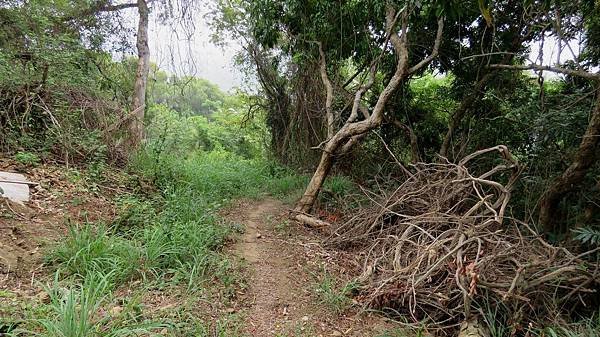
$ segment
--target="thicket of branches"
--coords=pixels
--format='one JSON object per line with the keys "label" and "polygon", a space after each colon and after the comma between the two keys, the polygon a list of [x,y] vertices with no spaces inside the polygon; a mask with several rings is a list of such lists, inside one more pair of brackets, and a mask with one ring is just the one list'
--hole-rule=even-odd
{"label": "thicket of branches", "polygon": [[[363,262],[362,273],[358,279],[365,287],[358,298],[365,306],[380,308],[409,318],[410,325],[425,324],[443,334],[451,334],[470,322],[488,325],[505,325],[509,334],[524,334],[543,324],[554,324],[553,320],[574,314],[594,313],[597,303],[596,289],[600,284],[600,267],[595,259],[598,249],[577,254],[549,243],[529,225],[509,216],[510,199],[521,170],[520,165],[504,145],[481,150],[464,158],[457,163],[416,163],[405,169],[406,179],[382,182],[388,188],[364,191],[372,203],[335,228],[326,243],[332,246],[349,250],[358,255]],[[496,166],[476,173],[477,166],[471,167],[476,160],[491,153],[499,153],[500,160]]]}
{"label": "thicket of branches", "polygon": [[[384,0],[339,2],[323,1],[224,1],[219,1],[214,16],[220,39],[241,38],[244,58],[258,76],[261,91],[257,98],[269,115],[274,156],[286,164],[295,156],[306,159],[300,166],[315,172],[292,216],[308,226],[334,228],[335,234],[328,243],[364,256],[362,300],[368,305],[396,310],[418,322],[426,321],[438,327],[456,326],[474,316],[489,320],[484,307],[496,309],[515,334],[527,334],[527,324],[538,326],[550,320],[570,320],[569,310],[577,311],[584,306],[597,307],[598,251],[592,240],[573,242],[574,233],[593,233],[600,224],[599,200],[600,98],[599,89],[600,4],[591,0],[571,1],[406,1]],[[365,189],[370,200],[364,208],[346,215],[346,223],[332,225],[317,217],[318,196],[325,178],[335,171],[351,175]],[[509,162],[502,164],[493,156],[478,156],[480,149],[498,149]],[[298,139],[312,139],[299,150],[288,145],[289,133]],[[550,44],[557,52],[545,56]],[[309,144],[316,155],[305,155]],[[556,243],[572,247],[574,254]],[[311,86],[297,86],[309,79]]]}
{"label": "thicket of branches", "polygon": [[[398,58],[407,57],[408,69],[390,96],[385,98],[381,121],[357,134],[359,138],[346,151],[333,153],[332,169],[352,175],[359,181],[367,181],[376,173],[396,174],[397,169],[384,144],[388,144],[402,163],[438,161],[439,155],[453,162],[479,149],[505,143],[522,163],[525,171],[513,198],[515,215],[529,223],[538,222],[544,231],[562,236],[577,226],[596,226],[598,222],[598,151],[592,149],[598,147],[597,101],[598,75],[594,70],[598,63],[599,27],[596,17],[600,9],[594,1],[559,2],[514,1],[470,2],[374,1],[336,3],[324,1],[272,3],[268,1],[239,2],[219,1],[213,17],[219,40],[238,39],[245,48],[241,56],[254,71],[262,90],[257,101],[268,113],[274,155],[283,163],[293,164],[305,170],[313,170],[321,155],[330,151],[326,145],[334,138],[329,129],[336,132],[354,124],[363,124],[376,109],[377,102],[398,68]],[[397,15],[391,29],[386,24],[386,6],[395,8]],[[392,36],[406,39],[406,51],[396,51]],[[444,25],[438,50],[433,50],[439,19]],[[544,55],[550,44],[556,50],[553,55]],[[316,194],[309,188],[305,196]],[[405,35],[403,25],[409,28]]]}

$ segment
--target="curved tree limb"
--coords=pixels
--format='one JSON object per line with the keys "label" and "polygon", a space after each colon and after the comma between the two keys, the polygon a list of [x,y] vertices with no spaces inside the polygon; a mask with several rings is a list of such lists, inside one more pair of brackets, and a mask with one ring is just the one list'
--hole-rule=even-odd
{"label": "curved tree limb", "polygon": [[[371,114],[364,120],[353,122],[348,121],[326,143],[319,163],[302,197],[295,208],[295,212],[309,213],[313,206],[323,183],[334,163],[336,155],[346,153],[368,132],[381,125],[384,119],[384,112],[387,102],[404,80],[410,75],[408,61],[408,40],[407,35],[408,31],[409,9],[405,7],[399,13],[390,3],[386,7],[386,31],[396,56],[396,69],[392,77],[379,95]],[[433,57],[427,57],[425,62],[420,62],[410,69],[417,70],[423,67],[435,57],[441,41],[443,26],[438,28],[438,32],[432,53]],[[356,92],[353,107],[354,116],[359,108],[360,98],[369,87],[369,83],[361,88]],[[399,17],[401,23],[400,34],[394,31]],[[371,73],[375,72],[372,66]],[[439,22],[444,22],[441,18]]]}

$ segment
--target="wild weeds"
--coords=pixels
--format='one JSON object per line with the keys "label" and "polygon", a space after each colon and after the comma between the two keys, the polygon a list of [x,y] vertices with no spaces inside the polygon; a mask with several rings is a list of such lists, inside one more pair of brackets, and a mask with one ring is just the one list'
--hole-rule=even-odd
{"label": "wild weeds", "polygon": [[343,287],[339,287],[335,278],[326,271],[323,272],[317,285],[316,290],[320,303],[325,305],[338,315],[342,313],[350,307],[352,303],[351,295],[357,290],[358,284],[354,281],[346,283]]}
{"label": "wild weeds", "polygon": [[117,236],[104,225],[94,226],[88,223],[70,227],[67,237],[50,254],[47,260],[56,266],[58,273],[62,275],[72,275],[85,280],[88,275],[99,273],[110,276],[115,282],[123,281],[131,277],[141,258],[141,250],[132,242]]}
{"label": "wild weeds", "polygon": [[63,286],[59,281],[58,273],[52,285],[46,286],[45,290],[49,296],[50,303],[48,305],[50,311],[47,317],[38,319],[33,322],[36,327],[31,330],[18,329],[11,333],[15,336],[27,334],[45,337],[103,337],[138,336],[142,335],[153,336],[156,330],[167,326],[163,324],[151,323],[142,323],[126,319],[116,319],[114,314],[104,311],[102,307],[110,302],[110,290],[113,286],[114,275],[112,273],[104,274],[97,272],[91,272],[86,275],[81,284],[68,287]]}

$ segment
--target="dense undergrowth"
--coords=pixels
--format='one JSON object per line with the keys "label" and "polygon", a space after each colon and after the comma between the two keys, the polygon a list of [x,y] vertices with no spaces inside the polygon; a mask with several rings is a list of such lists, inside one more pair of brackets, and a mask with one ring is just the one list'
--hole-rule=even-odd
{"label": "dense undergrowth", "polygon": [[[154,317],[145,315],[141,299],[156,289],[169,293],[185,294],[190,305],[209,292],[206,288],[216,288],[225,301],[239,281],[232,262],[220,251],[232,233],[243,230],[239,225],[226,223],[217,216],[217,211],[236,198],[254,198],[270,192],[280,197],[288,196],[302,187],[306,179],[259,159],[245,159],[236,154],[223,151],[197,152],[186,158],[165,154],[156,155],[151,150],[140,153],[132,163],[129,174],[138,174],[142,179],[154,182],[155,190],[150,193],[134,193],[118,197],[119,213],[113,223],[87,223],[72,225],[67,237],[48,253],[46,264],[54,271],[54,279],[45,287],[51,302],[31,309],[31,319],[14,332],[14,336],[35,332],[43,336],[124,336],[155,333],[182,336],[202,336],[208,334],[208,324],[197,317],[162,316]],[[123,289],[128,289],[136,283],[140,290],[129,296],[123,296]],[[223,322],[220,329],[230,331],[229,327]],[[182,308],[179,314],[187,312]]]}
{"label": "dense undergrowth", "polygon": [[[130,113],[137,61],[124,52],[134,39],[119,17],[90,6],[94,1],[4,1],[0,9],[0,150],[28,169],[41,163],[67,166],[81,188],[100,194],[99,181],[114,188],[105,176],[118,172],[134,184],[117,190],[117,217],[96,222],[71,224],[67,235],[46,253],[44,276],[39,279],[47,296],[24,303],[24,320],[6,325],[0,316],[0,334],[55,336],[239,336],[240,316],[220,310],[244,284],[237,263],[222,250],[243,228],[220,219],[218,212],[237,198],[260,198],[266,193],[292,201],[297,199],[310,178],[278,166],[275,161],[304,172],[313,171],[329,133],[326,96],[320,62],[334,85],[330,106],[336,115],[332,130],[341,129],[351,113],[351,97],[367,77],[368,65],[376,63],[374,81],[361,98],[367,112],[353,120],[360,123],[372,116],[381,91],[396,71],[396,55],[380,41],[387,16],[382,9],[399,1],[312,2],[220,1],[213,12],[217,40],[242,35],[248,45],[238,57],[244,68],[254,69],[259,79],[256,90],[227,94],[204,79],[168,74],[151,63],[145,111],[146,146],[134,155],[126,145],[126,121]],[[471,8],[468,2],[449,2],[437,11],[429,11],[444,2],[408,1],[405,7],[414,13],[406,18],[411,66],[434,46],[435,15],[446,14],[441,50],[431,65],[405,79],[385,105],[385,120],[348,153],[335,158],[334,172],[341,172],[360,184],[364,194],[345,176],[328,177],[313,215],[334,225],[352,216],[360,227],[376,228],[376,222],[357,218],[361,211],[371,217],[374,192],[385,196],[397,190],[396,179],[403,179],[397,163],[438,162],[440,154],[453,162],[479,149],[505,144],[522,165],[521,178],[515,185],[507,215],[544,229],[551,242],[578,252],[597,249],[600,241],[600,167],[592,145],[585,166],[560,194],[552,208],[555,220],[544,225],[537,219],[543,195],[577,160],[586,132],[598,111],[597,81],[573,76],[532,78],[529,73],[496,71],[482,66],[497,63],[522,65],[533,45],[549,37],[587,36],[576,44],[582,52],[577,65],[563,62],[562,67],[597,74],[600,7],[592,1],[521,4],[508,1],[483,2]],[[408,213],[406,207],[382,218],[381,227],[391,231],[381,236],[359,235],[351,253],[362,260],[356,246],[389,245],[369,252],[385,251],[401,238],[404,246],[393,251],[395,268],[401,259],[447,269],[448,282],[438,275],[425,281],[435,289],[422,299],[434,303],[418,316],[415,311],[393,316],[419,328],[410,336],[433,330],[431,320],[450,297],[469,304],[454,290],[445,288],[455,277],[478,303],[470,307],[453,304],[441,316],[451,316],[452,325],[474,313],[493,336],[599,336],[600,320],[597,295],[581,313],[578,305],[537,300],[572,289],[593,292],[597,281],[584,287],[566,283],[563,272],[552,283],[552,292],[534,286],[528,300],[511,306],[506,301],[529,272],[541,278],[532,266],[549,259],[525,252],[511,240],[499,240],[515,251],[502,266],[509,271],[500,292],[477,291],[478,281],[493,281],[504,270],[488,262],[481,264],[490,270],[488,280],[474,269],[461,276],[460,260],[445,255],[453,248],[423,249],[432,232],[421,220],[414,222],[423,234],[419,244],[411,225],[406,237],[396,233],[407,221],[389,225]],[[353,281],[343,286],[324,270],[316,290],[320,304],[339,315],[353,304],[350,296],[364,296],[366,285]],[[470,267],[468,257],[488,255],[502,245],[486,246],[497,231],[481,234],[481,225],[469,237],[478,237],[463,265]],[[399,281],[382,290],[391,299],[418,297]],[[545,314],[544,324],[525,326],[530,312],[569,312],[564,315]],[[473,172],[497,165],[496,159],[477,161]],[[530,310],[539,302],[562,307],[557,310]],[[424,207],[410,216],[428,216],[436,207]],[[597,250],[580,269],[599,261]],[[433,192],[412,201],[420,208]],[[374,271],[381,276],[394,269],[388,266]],[[401,196],[417,195],[420,188],[411,188]],[[456,231],[443,220],[441,232]],[[418,268],[407,268],[413,282]],[[162,5],[153,6],[154,15],[160,15]],[[446,193],[429,202],[437,206]],[[397,301],[396,314],[407,306]],[[406,247],[414,243],[415,258]],[[557,275],[553,265],[546,275]],[[469,198],[461,194],[460,205]]]}

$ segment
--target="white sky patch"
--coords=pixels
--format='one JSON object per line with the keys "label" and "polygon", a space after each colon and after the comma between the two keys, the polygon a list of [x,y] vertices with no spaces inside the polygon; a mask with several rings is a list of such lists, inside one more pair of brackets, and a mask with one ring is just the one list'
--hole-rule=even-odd
{"label": "white sky patch", "polygon": [[171,27],[160,24],[154,14],[150,21],[149,34],[149,44],[151,55],[151,61],[156,63],[160,69],[179,76],[189,75],[206,79],[218,85],[222,90],[227,91],[242,85],[242,75],[233,63],[234,57],[240,47],[229,45],[222,48],[217,46],[210,42],[211,29],[206,23],[203,13],[197,13],[194,17],[193,28],[185,27]]}
{"label": "white sky patch", "polygon": [[567,42],[563,41],[560,44],[560,57],[559,54],[559,46],[558,39],[553,36],[546,36],[543,45],[543,49],[541,48],[542,44],[542,41],[537,41],[531,44],[530,60],[539,64],[540,49],[543,51],[542,65],[552,66],[567,61],[573,61],[580,53],[580,44],[578,40],[572,40]]}
{"label": "white sky patch", "polygon": [[[546,36],[542,46],[542,41],[536,41],[530,44],[529,62],[540,65],[561,67],[561,63],[568,61],[574,61],[580,54],[580,40],[572,40],[567,42],[563,41],[559,44],[558,38],[554,36]],[[552,72],[546,71],[542,73],[545,78],[552,78],[565,77],[563,75]],[[537,76],[533,70],[527,71],[533,75]],[[540,51],[542,51],[542,58],[540,63]]]}

